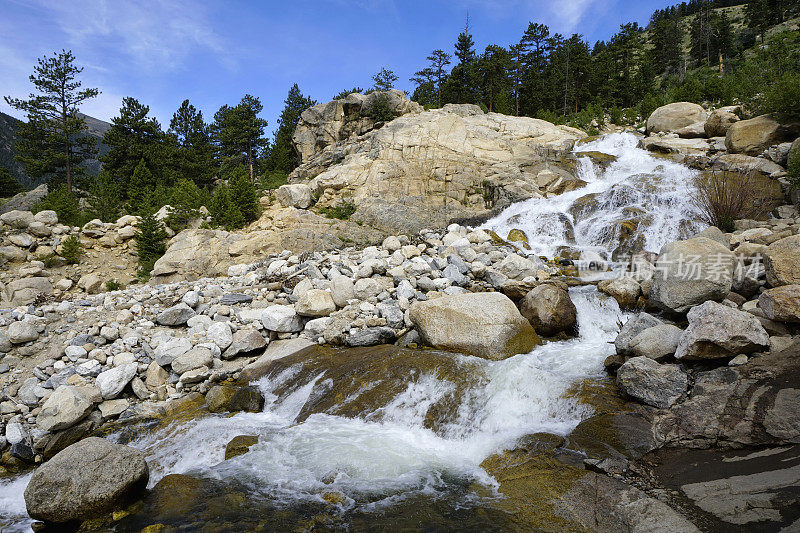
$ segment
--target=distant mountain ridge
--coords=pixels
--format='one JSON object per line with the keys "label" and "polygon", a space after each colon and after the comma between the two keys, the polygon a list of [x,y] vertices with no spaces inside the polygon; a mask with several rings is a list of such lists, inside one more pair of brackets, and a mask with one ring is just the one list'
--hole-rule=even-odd
{"label": "distant mountain ridge", "polygon": [[[23,168],[14,158],[16,154],[14,148],[15,134],[22,121],[4,113],[0,112],[0,165],[9,169],[12,175],[25,187],[31,189],[42,183],[42,180],[33,179],[25,174]],[[108,147],[102,143],[102,138],[111,126],[109,123],[81,113],[78,114],[84,118],[88,129],[87,134],[97,139],[98,147],[98,157],[104,155],[108,152]],[[86,168],[91,175],[97,175],[102,165],[98,159],[91,159],[86,162]]]}

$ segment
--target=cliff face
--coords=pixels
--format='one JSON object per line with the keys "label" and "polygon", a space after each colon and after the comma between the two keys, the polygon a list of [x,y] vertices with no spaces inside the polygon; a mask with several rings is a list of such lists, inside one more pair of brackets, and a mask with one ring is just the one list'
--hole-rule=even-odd
{"label": "cliff face", "polygon": [[346,99],[316,106],[303,113],[294,138],[302,163],[290,176],[290,183],[307,182],[318,199],[318,207],[335,205],[343,201],[352,201],[357,208],[354,218],[388,232],[415,232],[425,227],[445,226],[453,219],[482,216],[517,201],[547,194],[557,194],[583,185],[574,175],[575,161],[568,153],[575,141],[586,136],[582,131],[536,119],[488,113],[473,105],[448,105],[441,109],[424,111],[396,90],[390,93],[392,107],[400,116],[384,124],[365,119],[363,109],[373,96],[351,95]]}

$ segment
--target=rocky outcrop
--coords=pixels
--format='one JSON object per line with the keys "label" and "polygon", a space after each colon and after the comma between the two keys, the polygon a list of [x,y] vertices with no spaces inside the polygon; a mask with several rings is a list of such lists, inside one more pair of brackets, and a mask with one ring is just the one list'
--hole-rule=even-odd
{"label": "rocky outcrop", "polygon": [[[303,156],[301,165],[290,175],[290,183],[306,182],[318,198],[318,207],[334,206],[344,200],[352,202],[358,207],[353,217],[386,232],[416,232],[425,227],[445,227],[452,219],[482,215],[512,202],[538,196],[550,191],[562,192],[583,185],[574,177],[575,157],[563,151],[570,149],[574,141],[585,136],[582,131],[530,118],[485,113],[473,105],[448,105],[441,109],[406,114],[365,135],[330,143],[315,143],[316,151],[310,150],[311,143],[296,139],[298,150]],[[329,126],[322,120],[313,127],[318,129],[315,138],[332,138],[327,132]]]}
{"label": "rocky outcrop", "polygon": [[499,293],[475,293],[447,296],[413,304],[410,310],[410,319],[418,329],[424,341],[437,348],[497,360],[506,358],[516,354],[530,352],[539,341],[535,331],[508,297]]}
{"label": "rocky outcrop", "polygon": [[649,117],[647,121],[647,130],[648,134],[658,133],[662,132],[667,133],[676,131],[699,122],[704,122],[708,116],[705,110],[700,105],[687,102],[677,102],[657,108]]}
{"label": "rocky outcrop", "polygon": [[36,470],[25,490],[25,502],[29,515],[35,519],[53,523],[61,523],[95,518],[121,504],[145,489],[149,475],[149,470],[142,452],[133,448],[113,443],[101,438],[90,437],[66,448]]}
{"label": "rocky outcrop", "polygon": [[752,119],[739,121],[731,124],[726,134],[725,145],[729,153],[742,153],[753,156],[759,155],[771,146],[782,142],[793,141],[800,133],[800,125],[795,124],[789,125],[782,125],[770,115],[763,115]]}
{"label": "rocky outcrop", "polygon": [[657,263],[649,296],[652,303],[662,309],[678,313],[684,313],[694,306],[709,300],[722,301],[730,291],[735,263],[735,258],[728,248],[716,241],[703,237],[697,237],[683,241],[675,241],[662,247]]}

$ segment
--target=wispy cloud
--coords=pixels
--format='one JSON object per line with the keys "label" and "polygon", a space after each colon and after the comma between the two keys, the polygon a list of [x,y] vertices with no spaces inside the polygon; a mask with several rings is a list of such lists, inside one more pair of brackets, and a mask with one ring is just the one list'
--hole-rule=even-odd
{"label": "wispy cloud", "polygon": [[[583,18],[592,6],[601,2],[601,0],[563,0],[555,2],[550,0],[459,0],[467,8],[481,9],[491,16],[498,18],[508,17],[510,13],[514,13],[518,16],[528,17],[532,20],[542,22],[544,18],[555,19],[554,30],[562,32],[570,32],[575,30]],[[542,11],[547,11],[547,17],[542,17]]]}
{"label": "wispy cloud", "polygon": [[68,2],[60,0],[38,0],[39,5],[52,15],[56,23],[65,34],[71,46],[92,47],[129,57],[141,67],[149,69],[173,69],[183,66],[190,55],[197,52],[212,53],[217,60],[230,67],[235,66],[234,56],[229,53],[222,39],[212,26],[207,9],[201,4],[192,0],[152,0],[137,2],[110,0],[75,0]]}

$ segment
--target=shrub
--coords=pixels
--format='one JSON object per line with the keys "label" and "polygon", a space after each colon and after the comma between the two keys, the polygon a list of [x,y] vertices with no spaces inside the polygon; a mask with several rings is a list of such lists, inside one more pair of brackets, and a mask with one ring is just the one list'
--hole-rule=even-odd
{"label": "shrub", "polygon": [[113,280],[107,280],[105,284],[106,290],[109,292],[120,290],[123,286],[116,280],[111,279]]}
{"label": "shrub", "polygon": [[45,196],[33,210],[37,212],[45,210],[52,210],[56,212],[61,223],[76,226],[81,226],[90,219],[90,215],[81,212],[77,196],[73,193],[69,192],[65,184],[50,192]]}
{"label": "shrub", "polygon": [[700,210],[703,221],[726,232],[731,232],[735,230],[734,221],[740,219],[757,219],[763,217],[776,206],[776,194],[770,194],[770,188],[767,183],[759,183],[765,179],[760,173],[753,171],[747,173],[724,171],[714,171],[701,173],[695,180],[697,196],[694,200]]}
{"label": "shrub", "polygon": [[78,264],[84,252],[80,241],[77,235],[71,235],[65,239],[62,245],[62,252],[61,254],[67,264]]}
{"label": "shrub", "polygon": [[259,215],[259,205],[255,188],[248,176],[244,167],[239,167],[229,180],[230,198],[231,203],[237,207],[243,219],[244,223],[248,223],[257,220]]}
{"label": "shrub", "polygon": [[609,119],[612,124],[619,125],[623,124],[623,112],[618,106],[614,106],[609,109]]}
{"label": "shrub", "polygon": [[88,204],[89,210],[92,216],[106,222],[114,221],[118,218],[121,212],[121,198],[119,186],[111,174],[105,170],[101,170],[97,178],[92,181],[89,190]]}
{"label": "shrub", "polygon": [[790,155],[787,168],[788,178],[793,189],[800,189],[800,149],[795,148]]}
{"label": "shrub", "polygon": [[24,190],[23,186],[13,177],[8,169],[4,167],[0,167],[0,198],[9,198]]}
{"label": "shrub", "polygon": [[397,117],[389,102],[388,96],[384,94],[380,94],[374,98],[370,107],[366,111],[364,115],[370,118],[375,122],[388,122]]}
{"label": "shrub", "polygon": [[160,221],[159,222],[151,212],[141,217],[137,227],[137,231],[135,237],[138,259],[139,268],[137,274],[141,279],[148,279],[155,263],[165,252],[166,248],[165,240],[167,235]]}
{"label": "shrub", "polygon": [[262,190],[274,190],[287,183],[287,179],[288,175],[286,173],[279,171],[269,171],[260,178],[260,186]]}
{"label": "shrub", "polygon": [[350,201],[344,200],[335,206],[325,207],[320,207],[319,212],[329,218],[344,220],[349,219],[352,214],[356,211],[356,207],[354,203]]}

